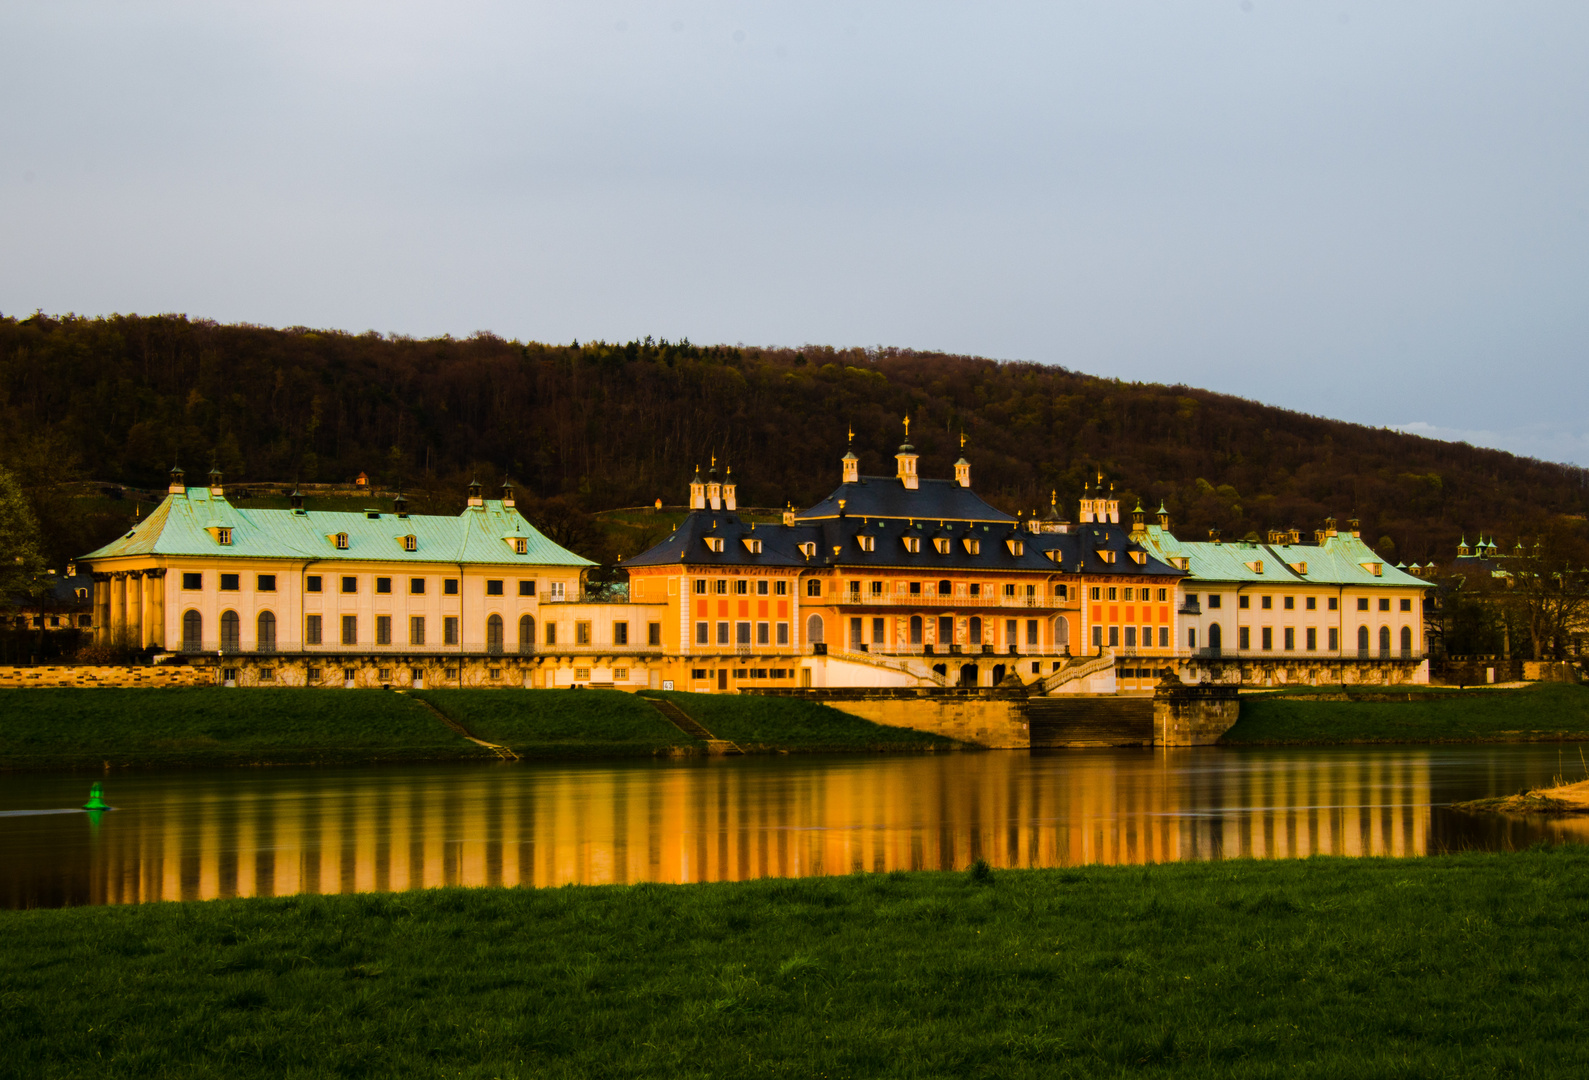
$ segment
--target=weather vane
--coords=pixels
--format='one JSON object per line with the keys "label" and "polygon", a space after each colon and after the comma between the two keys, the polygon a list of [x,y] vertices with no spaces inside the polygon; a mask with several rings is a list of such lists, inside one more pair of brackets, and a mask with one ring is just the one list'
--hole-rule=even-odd
{"label": "weather vane", "polygon": [[961,449],[963,449],[966,444],[967,438],[963,430],[960,434],[960,438],[959,440]]}
{"label": "weather vane", "polygon": [[904,425],[905,435],[908,442],[909,432],[910,419],[907,413],[903,421]]}

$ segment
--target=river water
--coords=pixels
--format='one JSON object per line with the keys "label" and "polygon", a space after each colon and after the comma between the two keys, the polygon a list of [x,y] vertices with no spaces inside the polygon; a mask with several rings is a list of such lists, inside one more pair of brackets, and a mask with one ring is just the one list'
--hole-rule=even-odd
{"label": "river water", "polygon": [[[0,774],[0,908],[404,889],[429,886],[718,881],[872,871],[961,868],[980,857],[997,867],[1042,867],[1244,857],[1288,858],[1312,855],[1420,855],[1467,848],[1506,849],[1546,842],[1589,842],[1589,820],[1474,818],[1446,805],[1585,775],[1577,743],[1364,748],[1018,751],[909,756],[787,756],[629,762],[457,764],[346,769],[269,769],[110,774]],[[82,805],[92,779],[102,779],[110,813],[38,813]]]}

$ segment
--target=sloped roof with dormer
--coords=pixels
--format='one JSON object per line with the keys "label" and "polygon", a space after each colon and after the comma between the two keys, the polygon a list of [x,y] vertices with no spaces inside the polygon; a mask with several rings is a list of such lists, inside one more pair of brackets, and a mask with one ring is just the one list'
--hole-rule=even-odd
{"label": "sloped roof with dormer", "polygon": [[1246,584],[1313,584],[1339,586],[1431,588],[1433,586],[1387,563],[1358,537],[1345,532],[1325,537],[1321,544],[1271,544],[1256,542],[1184,542],[1159,525],[1147,526],[1144,546],[1162,560],[1187,559],[1188,583],[1200,581]]}
{"label": "sloped roof with dormer", "polygon": [[[797,520],[805,521],[839,517],[841,513],[854,517],[858,516],[1003,524],[1014,524],[1014,518],[990,505],[973,491],[954,480],[920,478],[916,489],[907,488],[898,477],[861,476],[857,481],[842,484],[823,500],[797,514]],[[838,504],[841,499],[846,504],[842,511]]]}
{"label": "sloped roof with dormer", "polygon": [[[590,566],[594,563],[557,545],[534,528],[512,507],[491,499],[456,516],[401,514],[375,510],[359,512],[240,508],[205,487],[191,487],[180,493],[170,493],[146,518],[122,536],[80,559],[88,562],[138,556],[169,556],[335,560],[374,560],[417,563],[456,562],[480,564]],[[213,529],[231,529],[231,544],[220,544]],[[404,537],[415,536],[415,551],[405,551]],[[514,540],[524,539],[527,553],[517,555]],[[348,536],[347,549],[337,547],[337,534]]]}

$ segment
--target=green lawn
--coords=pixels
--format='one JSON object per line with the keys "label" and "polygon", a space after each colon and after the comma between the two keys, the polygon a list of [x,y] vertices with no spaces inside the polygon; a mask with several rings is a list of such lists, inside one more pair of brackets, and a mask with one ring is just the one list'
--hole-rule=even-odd
{"label": "green lawn", "polygon": [[104,765],[150,767],[410,761],[491,757],[490,753],[455,734],[419,703],[398,694],[376,690],[281,689],[245,690],[208,688],[0,689],[0,769],[100,768]]}
{"label": "green lawn", "polygon": [[478,738],[508,746],[525,757],[649,756],[680,748],[700,749],[704,745],[675,728],[650,704],[632,694],[614,690],[443,690],[415,692],[465,727]]}
{"label": "green lawn", "polygon": [[668,698],[716,736],[733,741],[746,750],[834,751],[879,750],[952,749],[960,745],[951,739],[922,731],[876,724],[825,705],[804,700],[753,695],[729,695],[647,691],[651,695]]}
{"label": "green lawn", "polygon": [[1426,858],[1188,863],[1139,868],[896,874],[704,885],[460,890],[0,913],[0,1075],[8,1077],[761,1077],[1560,1077],[1589,1075],[1589,851],[1568,849]]}
{"label": "green lawn", "polygon": [[1466,696],[1426,701],[1376,703],[1287,700],[1258,696],[1242,697],[1239,720],[1220,741],[1226,744],[1314,744],[1368,742],[1510,741],[1589,738],[1589,687],[1560,683],[1542,683],[1517,691],[1473,691]]}

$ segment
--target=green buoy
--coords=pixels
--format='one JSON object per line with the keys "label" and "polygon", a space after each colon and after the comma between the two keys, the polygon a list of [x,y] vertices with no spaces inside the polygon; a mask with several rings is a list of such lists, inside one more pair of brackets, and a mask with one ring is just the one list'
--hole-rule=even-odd
{"label": "green buoy", "polygon": [[92,785],[88,801],[83,808],[88,811],[102,811],[112,809],[103,799],[101,785],[97,782]]}

